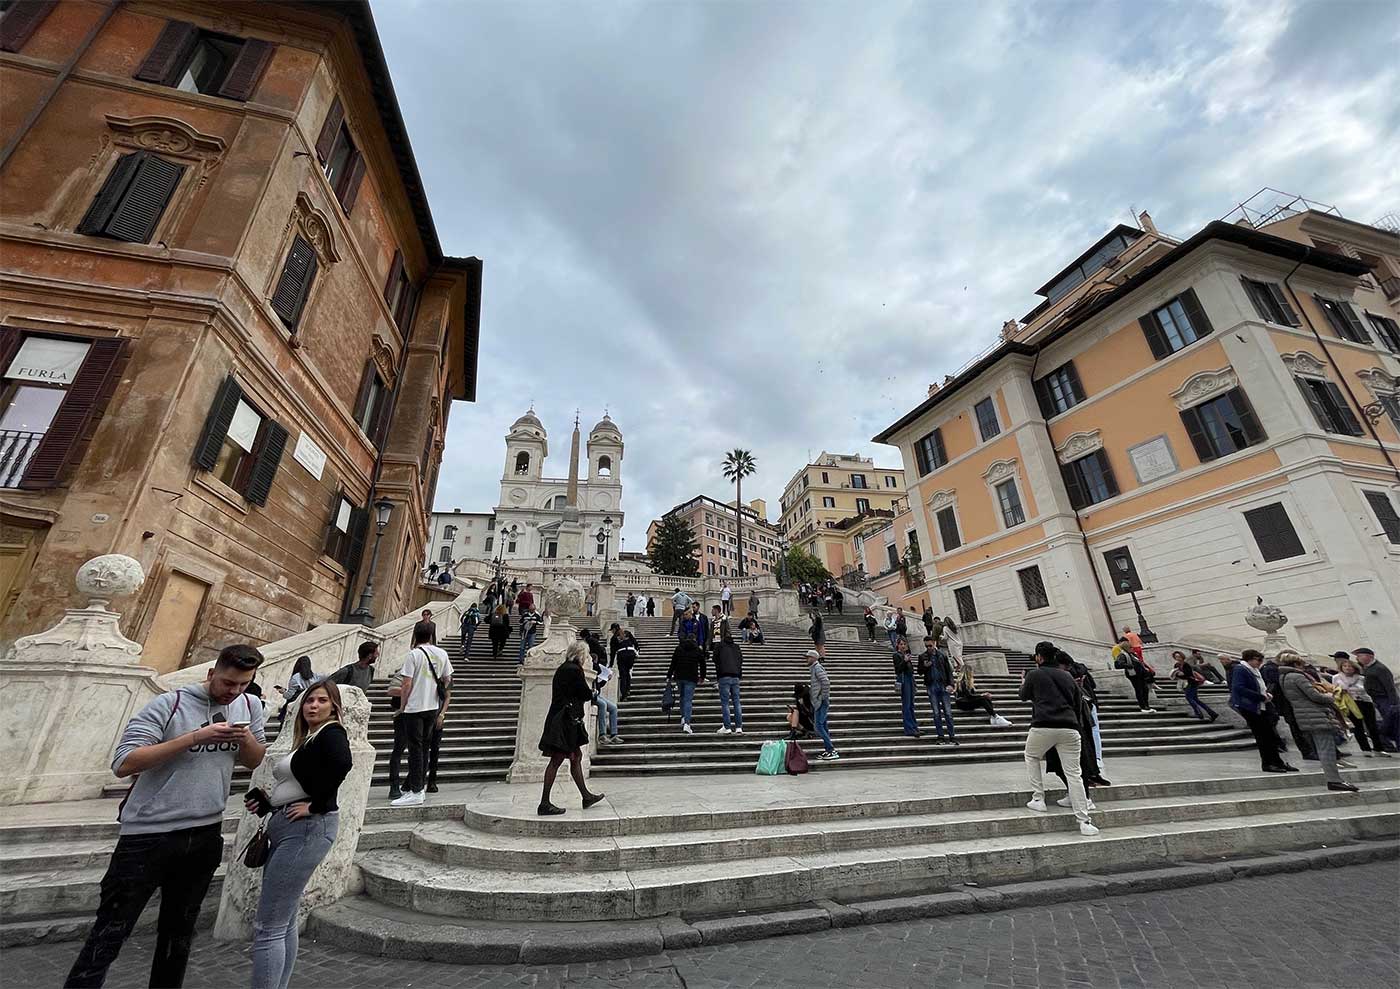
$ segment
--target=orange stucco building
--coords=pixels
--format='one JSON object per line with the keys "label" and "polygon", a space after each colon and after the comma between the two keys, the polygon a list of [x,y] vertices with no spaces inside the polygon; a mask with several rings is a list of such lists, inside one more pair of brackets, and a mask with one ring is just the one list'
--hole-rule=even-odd
{"label": "orange stucco building", "polygon": [[442,253],[368,7],[362,3],[48,3],[17,0],[0,21],[0,375],[0,641],[44,629],[73,601],[72,575],[90,556],[117,551],[139,559],[149,577],[137,600],[122,603],[124,634],[145,643],[145,662],[164,670],[206,660],[229,641],[261,643],[348,617],[368,574],[375,500],[392,503],[374,576],[373,620],[395,617],[409,608],[451,402],[474,398],[481,263]]}
{"label": "orange stucco building", "polygon": [[838,577],[860,571],[873,575],[881,569],[879,561],[868,560],[861,547],[866,534],[883,526],[901,510],[905,494],[904,469],[875,466],[873,459],[853,454],[830,454],[824,451],[812,462],[797,470],[785,486],[780,501],[781,516],[779,524],[790,545],[814,555],[830,573]]}
{"label": "orange stucco building", "polygon": [[1141,227],[1118,226],[1041,288],[1044,301],[1020,322],[1008,322],[997,345],[875,438],[900,448],[909,478],[909,497],[927,583],[905,600],[932,596],[935,610],[969,621],[1000,623],[1103,642],[1136,620],[1133,596],[1158,636],[1235,646],[1258,637],[1242,617],[1258,596],[1286,610],[1294,643],[1314,654],[1396,639],[1400,624],[1400,234],[1343,219],[1332,211],[1300,208],[1280,211],[1260,222],[1213,222],[1183,242],[1163,236],[1144,214]]}

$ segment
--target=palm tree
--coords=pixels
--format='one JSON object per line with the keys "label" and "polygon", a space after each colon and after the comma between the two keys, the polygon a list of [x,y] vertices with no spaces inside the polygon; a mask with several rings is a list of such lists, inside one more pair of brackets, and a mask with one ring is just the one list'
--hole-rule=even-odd
{"label": "palm tree", "polygon": [[744,576],[744,567],[745,553],[742,532],[742,479],[751,475],[756,471],[756,460],[749,451],[737,448],[726,454],[722,467],[725,477],[736,483],[736,512],[738,551],[738,576]]}

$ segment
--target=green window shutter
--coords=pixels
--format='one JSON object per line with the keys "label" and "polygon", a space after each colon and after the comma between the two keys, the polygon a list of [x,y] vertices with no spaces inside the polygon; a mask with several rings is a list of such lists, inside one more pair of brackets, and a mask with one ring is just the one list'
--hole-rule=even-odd
{"label": "green window shutter", "polygon": [[195,465],[204,470],[210,470],[215,466],[238,404],[244,393],[231,374],[221,384],[208,413],[200,438],[196,444],[193,458]]}
{"label": "green window shutter", "polygon": [[294,239],[284,264],[283,270],[271,299],[271,307],[289,330],[296,330],[318,268],[318,262],[314,249],[305,239],[298,235]]}
{"label": "green window shutter", "polygon": [[258,446],[256,457],[244,496],[252,503],[261,506],[265,506],[273,480],[278,470],[288,436],[288,430],[269,418],[264,425],[262,442]]}

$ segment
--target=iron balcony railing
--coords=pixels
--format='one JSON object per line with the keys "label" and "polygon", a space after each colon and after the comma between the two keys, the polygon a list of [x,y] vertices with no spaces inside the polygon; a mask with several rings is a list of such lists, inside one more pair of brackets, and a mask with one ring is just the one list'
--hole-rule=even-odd
{"label": "iron balcony railing", "polygon": [[41,432],[17,431],[0,431],[0,488],[13,488],[18,486],[36,449],[45,434]]}

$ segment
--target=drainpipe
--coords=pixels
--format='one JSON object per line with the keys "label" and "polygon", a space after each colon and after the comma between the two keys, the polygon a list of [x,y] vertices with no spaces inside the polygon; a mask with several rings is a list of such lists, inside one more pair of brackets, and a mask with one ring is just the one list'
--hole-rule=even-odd
{"label": "drainpipe", "polygon": [[1387,450],[1370,419],[1364,412],[1365,404],[1359,401],[1325,341],[1318,331],[1305,309],[1301,304],[1297,293],[1290,283],[1299,267],[1307,261],[1315,249],[1309,245],[1302,245],[1305,253],[1285,278],[1283,283],[1292,299],[1295,310],[1311,332],[1328,361],[1349,398],[1361,413],[1360,417],[1371,437],[1396,476],[1400,481],[1400,468]]}
{"label": "drainpipe", "polygon": [[111,0],[97,20],[63,65],[49,87],[0,151],[0,169],[2,169],[21,142],[34,125],[90,47],[98,34],[115,12],[123,0]]}

